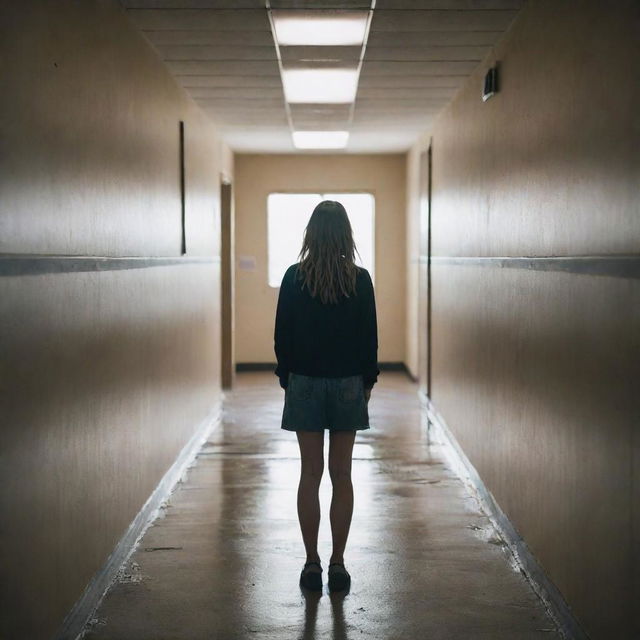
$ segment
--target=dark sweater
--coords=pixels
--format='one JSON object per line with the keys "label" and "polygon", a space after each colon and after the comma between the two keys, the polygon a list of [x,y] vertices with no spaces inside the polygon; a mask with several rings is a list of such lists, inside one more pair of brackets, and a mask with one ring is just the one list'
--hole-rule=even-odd
{"label": "dark sweater", "polygon": [[324,304],[317,298],[313,298],[306,287],[302,288],[299,275],[296,279],[297,263],[288,268],[281,283],[275,320],[274,347],[278,364],[275,373],[280,379],[280,385],[286,389],[289,372],[318,377],[345,377],[355,375],[363,375],[365,387],[370,389],[376,383],[379,372],[377,364],[377,321],[374,291],[370,275],[366,269],[358,267],[356,283],[356,294],[341,298],[336,304]]}

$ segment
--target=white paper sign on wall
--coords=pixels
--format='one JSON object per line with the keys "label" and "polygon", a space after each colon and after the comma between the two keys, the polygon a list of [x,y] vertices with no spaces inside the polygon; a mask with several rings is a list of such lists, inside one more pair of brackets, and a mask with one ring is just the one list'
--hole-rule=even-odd
{"label": "white paper sign on wall", "polygon": [[238,263],[240,270],[247,271],[256,271],[256,258],[253,256],[239,256]]}

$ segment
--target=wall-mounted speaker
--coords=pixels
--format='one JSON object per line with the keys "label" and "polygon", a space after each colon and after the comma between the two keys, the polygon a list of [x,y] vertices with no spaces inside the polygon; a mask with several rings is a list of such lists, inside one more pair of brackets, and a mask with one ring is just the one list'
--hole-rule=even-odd
{"label": "wall-mounted speaker", "polygon": [[497,65],[488,70],[484,78],[483,91],[482,96],[482,100],[486,102],[490,98],[498,91],[498,69]]}

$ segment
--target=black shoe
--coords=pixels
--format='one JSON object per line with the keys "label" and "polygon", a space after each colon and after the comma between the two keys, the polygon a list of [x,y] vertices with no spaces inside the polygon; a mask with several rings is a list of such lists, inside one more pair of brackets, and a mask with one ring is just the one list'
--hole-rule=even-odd
{"label": "black shoe", "polygon": [[[322,590],[322,578],[321,576],[322,568],[319,562],[314,561],[310,561],[305,563],[304,567],[301,573],[300,580],[300,584],[301,586],[311,590]],[[320,568],[320,572],[308,570],[308,566],[316,564]]]}
{"label": "black shoe", "polygon": [[[342,563],[330,563],[328,571],[328,583],[330,591],[339,591],[348,589],[350,586],[351,579],[350,575]],[[332,569],[332,567],[340,567],[336,569]]]}

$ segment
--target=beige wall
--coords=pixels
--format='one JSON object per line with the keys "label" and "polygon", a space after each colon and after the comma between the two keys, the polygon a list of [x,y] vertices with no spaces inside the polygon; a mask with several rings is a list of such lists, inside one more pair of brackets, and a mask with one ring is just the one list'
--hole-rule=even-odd
{"label": "beige wall", "polygon": [[267,197],[269,193],[283,191],[368,191],[375,195],[375,288],[378,311],[379,339],[379,361],[401,362],[405,357],[405,159],[405,155],[251,155],[238,154],[235,161],[236,189],[236,256],[255,256],[257,265],[256,271],[244,271],[236,268],[236,345],[238,362],[275,362],[273,335],[275,312],[279,289],[269,287],[267,280]]}
{"label": "beige wall", "polygon": [[219,402],[219,174],[232,172],[231,156],[199,109],[174,82],[149,45],[135,32],[117,1],[83,2],[64,0],[54,3],[14,2],[3,11],[4,90],[0,116],[3,146],[0,170],[0,252],[92,256],[180,256],[179,120],[186,122],[186,230],[188,255],[214,258],[210,262],[135,269],[0,277],[0,373],[1,407],[0,520],[2,524],[2,557],[1,638],[50,639],[193,433]]}
{"label": "beige wall", "polygon": [[420,202],[420,156],[423,150],[428,146],[429,135],[427,132],[410,150],[406,156],[406,204],[407,208],[406,229],[406,299],[407,303],[406,312],[406,366],[414,378],[418,378],[418,354],[419,290],[420,226],[419,222]]}
{"label": "beige wall", "polygon": [[[558,587],[590,637],[605,640],[638,638],[639,484],[640,463],[637,388],[639,369],[640,284],[638,279],[564,272],[454,264],[435,260],[432,270],[433,400],[479,474],[553,582]],[[434,256],[598,256],[591,263],[599,269],[608,257],[640,250],[640,187],[638,99],[638,9],[630,2],[605,3],[593,1],[559,3],[548,0],[529,3],[493,53],[439,117],[433,128],[433,195],[432,232]],[[427,137],[409,155],[409,235],[417,224],[418,159]],[[500,62],[500,93],[484,104],[480,98],[481,78],[495,59]],[[416,367],[415,306],[408,304],[408,362]],[[418,292],[410,248],[408,301]]]}

